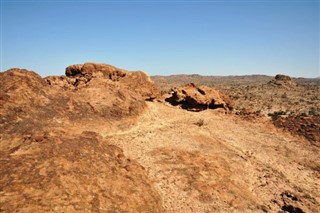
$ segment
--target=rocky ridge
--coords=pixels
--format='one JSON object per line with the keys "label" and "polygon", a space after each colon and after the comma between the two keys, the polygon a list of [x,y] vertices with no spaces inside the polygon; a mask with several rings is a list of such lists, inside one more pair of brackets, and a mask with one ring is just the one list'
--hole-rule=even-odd
{"label": "rocky ridge", "polygon": [[129,72],[110,65],[89,63],[82,65],[73,65],[66,68],[66,76],[51,76],[43,79],[37,74],[33,72],[21,69],[12,69],[0,74],[1,82],[3,82],[0,86],[0,103],[2,107],[0,109],[0,127],[4,130],[11,130],[15,133],[17,127],[30,130],[34,128],[40,129],[45,125],[51,126],[58,125],[60,121],[89,120],[97,119],[100,120],[117,120],[131,116],[136,116],[144,110],[146,99],[151,100],[158,96],[159,92],[154,86],[152,82],[146,74],[142,72]]}
{"label": "rocky ridge", "polygon": [[145,100],[153,100],[159,93],[147,75],[142,72],[130,72],[110,65],[87,63],[82,65],[72,65],[66,68],[66,76],[53,76],[42,78],[34,72],[22,69],[13,69],[0,73],[0,160],[1,164],[0,175],[0,211],[9,212],[17,211],[30,212],[124,212],[163,212],[160,196],[147,176],[145,169],[135,161],[125,157],[121,149],[111,144],[96,132],[97,127],[101,127],[110,131],[120,128],[126,128],[134,122],[137,116],[145,110],[146,106]]}

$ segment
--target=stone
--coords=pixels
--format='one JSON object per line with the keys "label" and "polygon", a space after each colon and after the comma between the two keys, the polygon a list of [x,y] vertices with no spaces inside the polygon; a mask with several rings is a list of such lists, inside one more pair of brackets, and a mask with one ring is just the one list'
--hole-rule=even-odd
{"label": "stone", "polygon": [[200,111],[208,109],[214,109],[221,108],[230,112],[233,108],[232,103],[230,99],[227,95],[220,91],[216,89],[205,86],[198,86],[193,83],[191,83],[184,86],[178,87],[173,88],[169,96],[165,100],[173,105],[178,105],[187,110],[192,111]]}

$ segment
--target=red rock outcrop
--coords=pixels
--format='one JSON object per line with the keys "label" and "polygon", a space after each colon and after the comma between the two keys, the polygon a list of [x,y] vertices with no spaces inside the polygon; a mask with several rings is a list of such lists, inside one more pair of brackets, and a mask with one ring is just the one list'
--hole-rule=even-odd
{"label": "red rock outcrop", "polygon": [[273,120],[274,125],[280,128],[286,129],[287,130],[293,134],[296,134],[304,137],[313,144],[317,146],[320,146],[320,117],[318,116],[311,116],[307,117],[301,116],[289,116],[287,117],[280,117],[277,119]]}
{"label": "red rock outcrop", "polygon": [[[29,105],[44,105],[48,103],[48,96],[47,92],[44,88],[46,87],[46,82],[39,75],[34,72],[23,69],[14,68],[2,73],[0,71],[0,77],[1,81],[0,88],[0,105],[2,106],[0,110],[10,111],[9,105],[15,107],[20,106],[21,110],[25,110]],[[4,113],[4,111],[0,111],[0,112]]]}
{"label": "red rock outcrop", "polygon": [[145,100],[153,99],[159,96],[160,93],[151,80],[148,75],[141,71],[130,72],[123,69],[117,68],[111,65],[106,64],[86,63],[84,64],[79,64],[68,66],[66,69],[66,76],[58,77],[49,77],[45,78],[45,79],[49,85],[57,85],[64,88],[78,89],[84,87],[100,86],[102,84],[112,84],[111,81],[115,85],[120,86],[124,89],[134,92],[142,96]]}
{"label": "red rock outcrop", "polygon": [[5,72],[0,73],[0,82],[1,80],[0,89],[0,128],[2,133],[9,132],[13,134],[17,134],[24,131],[27,128],[37,128],[41,126],[37,126],[34,122],[39,122],[44,119],[37,119],[43,115],[43,109],[50,105],[51,101],[49,90],[46,89],[47,85],[45,81],[40,76],[34,72],[15,68],[16,69],[11,69]]}
{"label": "red rock outcrop", "polygon": [[13,69],[0,73],[1,84],[0,87],[0,127],[4,130],[14,132],[18,129],[29,131],[33,129],[43,129],[43,126],[49,126],[56,125],[55,121],[65,122],[79,120],[90,120],[101,119],[109,121],[112,120],[117,120],[140,114],[144,109],[146,105],[144,100],[149,100],[158,96],[159,92],[147,75],[142,72],[130,72],[110,65],[102,64],[87,63],[82,65],[72,65],[66,68],[66,76],[51,76],[43,79],[37,74],[33,72],[21,69]]}
{"label": "red rock outcrop", "polygon": [[230,99],[227,95],[216,89],[205,86],[197,86],[192,83],[186,85],[181,87],[177,87],[173,88],[169,96],[165,100],[173,105],[178,105],[187,110],[194,111],[201,111],[207,109],[211,109],[222,108],[226,110],[232,110],[233,108],[232,103]]}
{"label": "red rock outcrop", "polygon": [[133,123],[135,119],[146,107],[145,100],[156,97],[158,91],[145,73],[141,72],[130,72],[107,65],[89,63],[82,65],[72,65],[66,69],[66,76],[41,78],[38,74],[22,69],[13,69],[0,73],[0,211],[9,212],[163,212],[160,198],[143,167],[136,162],[125,157],[119,147],[110,144],[97,133],[89,131],[96,131],[95,127],[99,125],[100,131],[107,132],[119,128],[117,121],[124,128]]}

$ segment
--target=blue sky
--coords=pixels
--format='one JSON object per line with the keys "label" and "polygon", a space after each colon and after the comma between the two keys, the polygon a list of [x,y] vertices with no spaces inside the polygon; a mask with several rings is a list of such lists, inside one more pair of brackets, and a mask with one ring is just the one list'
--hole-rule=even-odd
{"label": "blue sky", "polygon": [[186,74],[219,75],[239,75],[260,74],[273,75],[281,73],[293,76],[316,77],[320,76],[319,48],[319,15],[320,5],[319,1],[276,1],[272,0],[260,1],[129,1],[59,1],[55,0],[47,1],[11,1],[1,0],[1,71],[14,67],[18,67],[36,71],[42,76],[53,75],[63,75],[66,66],[77,63],[94,62],[113,64],[118,67],[130,70],[143,70],[152,75]]}

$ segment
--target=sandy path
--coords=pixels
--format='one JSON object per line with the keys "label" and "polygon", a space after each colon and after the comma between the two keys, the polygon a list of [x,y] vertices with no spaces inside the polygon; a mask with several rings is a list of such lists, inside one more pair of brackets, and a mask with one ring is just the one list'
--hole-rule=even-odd
{"label": "sandy path", "polygon": [[[233,116],[211,111],[205,111],[197,113],[190,112],[166,106],[160,103],[148,103],[148,109],[138,120],[137,124],[128,130],[102,133],[110,142],[122,148],[126,156],[136,160],[147,170],[149,176],[154,182],[163,200],[163,206],[170,212],[250,212],[277,211],[288,206],[299,208],[306,212],[315,212],[320,211],[319,205],[320,201],[319,170],[320,166],[318,150],[305,142],[277,130],[272,126],[263,122],[247,122]],[[204,125],[200,127],[194,124],[200,120],[204,119]]]}

